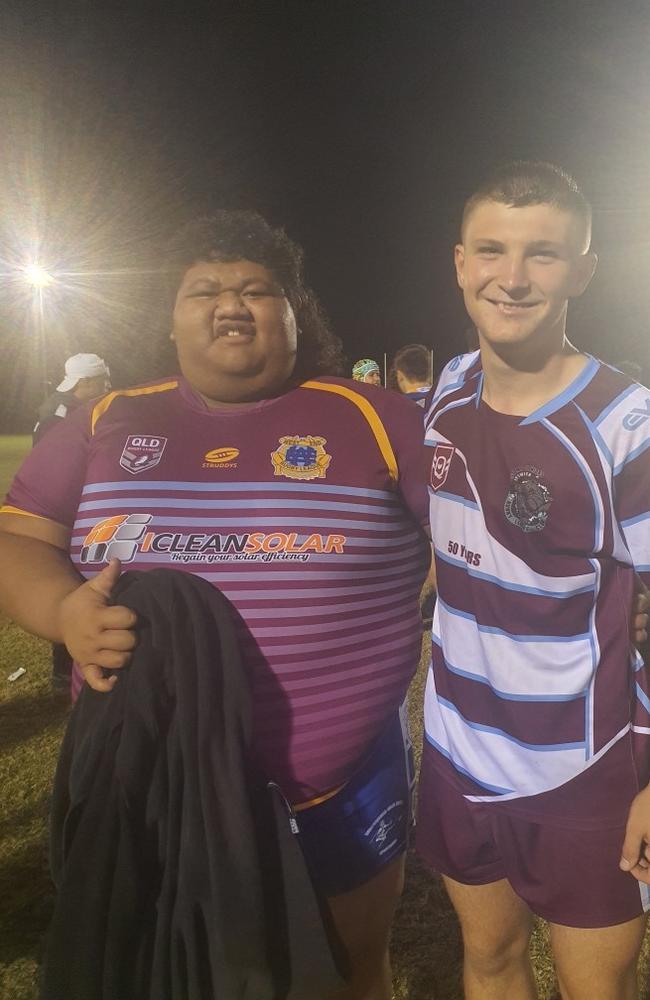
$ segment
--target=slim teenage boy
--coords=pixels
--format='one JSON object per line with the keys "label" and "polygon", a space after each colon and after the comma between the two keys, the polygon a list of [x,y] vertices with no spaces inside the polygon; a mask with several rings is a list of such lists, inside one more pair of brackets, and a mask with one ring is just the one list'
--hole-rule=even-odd
{"label": "slim teenage boy", "polygon": [[431,523],[436,555],[439,597],[433,624],[432,660],[425,700],[425,743],[420,791],[418,850],[444,878],[461,923],[465,947],[464,979],[466,998],[526,1000],[536,996],[528,946],[534,913],[548,919],[562,997],[574,1000],[619,1000],[636,997],[636,965],[650,899],[646,846],[650,839],[650,704],[646,674],[628,639],[629,614],[637,573],[650,582],[650,392],[617,371],[576,350],[565,337],[567,304],[586,289],[597,263],[590,245],[591,212],[572,178],[548,163],[511,163],[472,196],[465,206],[460,244],[455,249],[457,278],[470,316],[479,332],[480,351],[453,360],[443,372],[427,414],[426,444],[431,448]]}

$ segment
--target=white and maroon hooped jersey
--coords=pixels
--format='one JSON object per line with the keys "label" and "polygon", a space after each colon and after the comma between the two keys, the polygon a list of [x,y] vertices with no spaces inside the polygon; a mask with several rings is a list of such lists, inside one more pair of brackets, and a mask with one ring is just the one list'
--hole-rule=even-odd
{"label": "white and maroon hooped jersey", "polygon": [[256,744],[266,770],[296,803],[320,795],[345,782],[375,737],[400,706],[419,659],[421,630],[417,598],[431,557],[423,526],[427,512],[421,411],[396,394],[347,380],[314,379],[279,397],[241,408],[210,410],[181,378],[109,394],[93,408],[82,407],[50,432],[28,456],[11,487],[5,510],[51,519],[71,528],[70,558],[84,576],[93,577],[115,555],[127,569],[171,568],[196,573],[220,589],[232,604],[246,666],[253,677]]}
{"label": "white and maroon hooped jersey", "polygon": [[617,745],[623,760],[622,741],[634,746],[650,732],[650,711],[645,670],[628,640],[635,571],[650,583],[650,391],[591,357],[581,373],[565,391],[526,418],[496,413],[481,400],[482,371],[479,352],[454,359],[444,370],[426,415],[426,442],[430,456],[430,515],[437,566],[439,597],[433,621],[432,661],[425,698],[425,736],[453,765],[464,791],[474,800],[514,801],[556,789],[587,770]]}

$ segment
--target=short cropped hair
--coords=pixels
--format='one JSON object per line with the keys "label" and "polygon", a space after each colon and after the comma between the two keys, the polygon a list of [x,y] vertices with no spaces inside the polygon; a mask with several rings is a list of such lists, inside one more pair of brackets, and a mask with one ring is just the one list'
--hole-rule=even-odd
{"label": "short cropped hair", "polygon": [[551,163],[540,161],[512,161],[497,169],[467,200],[464,207],[461,226],[461,240],[465,230],[468,218],[479,203],[486,201],[493,201],[513,207],[520,207],[539,204],[548,204],[572,214],[578,224],[579,242],[582,253],[590,249],[592,212],[590,204],[580,190],[574,178],[567,172]]}
{"label": "short cropped hair", "polygon": [[344,370],[344,359],[341,342],[331,331],[327,318],[315,294],[305,283],[303,275],[303,249],[289,238],[283,229],[272,226],[255,211],[221,210],[211,215],[199,217],[182,228],[168,247],[167,272],[174,282],[173,292],[175,296],[185,273],[194,264],[201,261],[228,262],[247,260],[260,264],[269,270],[282,288],[294,312],[298,331],[296,368],[293,377],[301,380],[321,375],[341,375]]}
{"label": "short cropped hair", "polygon": [[396,354],[393,363],[393,369],[400,372],[410,381],[419,381],[421,385],[430,384],[433,378],[432,365],[432,355],[430,349],[420,343],[403,346]]}

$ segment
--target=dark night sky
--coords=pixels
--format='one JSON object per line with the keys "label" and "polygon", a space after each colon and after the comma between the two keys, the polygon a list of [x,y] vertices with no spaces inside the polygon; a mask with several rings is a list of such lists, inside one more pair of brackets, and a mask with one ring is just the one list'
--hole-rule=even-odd
{"label": "dark night sky", "polygon": [[650,16],[646,4],[504,2],[450,3],[319,2],[175,4],[62,2],[4,1],[0,15],[0,115],[2,127],[0,329],[0,430],[28,428],[39,387],[38,323],[30,297],[11,273],[38,240],[42,262],[76,274],[65,289],[45,290],[43,319],[51,375],[69,353],[86,349],[105,354],[120,385],[156,375],[164,320],[151,304],[159,278],[140,273],[156,266],[152,248],[185,217],[219,206],[256,208],[305,245],[308,273],[351,357],[389,353],[405,342],[422,341],[434,347],[439,364],[462,348],[465,320],[453,278],[451,252],[463,199],[495,162],[514,157],[549,158],[574,172],[596,208],[594,245],[601,257],[598,277],[570,320],[576,343],[610,361],[634,358],[650,370],[649,324],[650,206]]}

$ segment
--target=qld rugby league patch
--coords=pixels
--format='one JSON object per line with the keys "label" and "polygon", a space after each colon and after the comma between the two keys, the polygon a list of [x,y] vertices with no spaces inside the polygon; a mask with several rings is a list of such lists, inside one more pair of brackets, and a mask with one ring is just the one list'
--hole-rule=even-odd
{"label": "qld rugby league patch", "polygon": [[163,437],[138,435],[130,435],[127,439],[120,458],[120,466],[132,475],[137,475],[158,465],[160,461],[168,439]]}
{"label": "qld rugby league patch", "polygon": [[430,486],[436,491],[440,489],[445,483],[448,476],[455,450],[452,445],[444,444],[440,443],[435,446],[432,462],[430,478]]}

